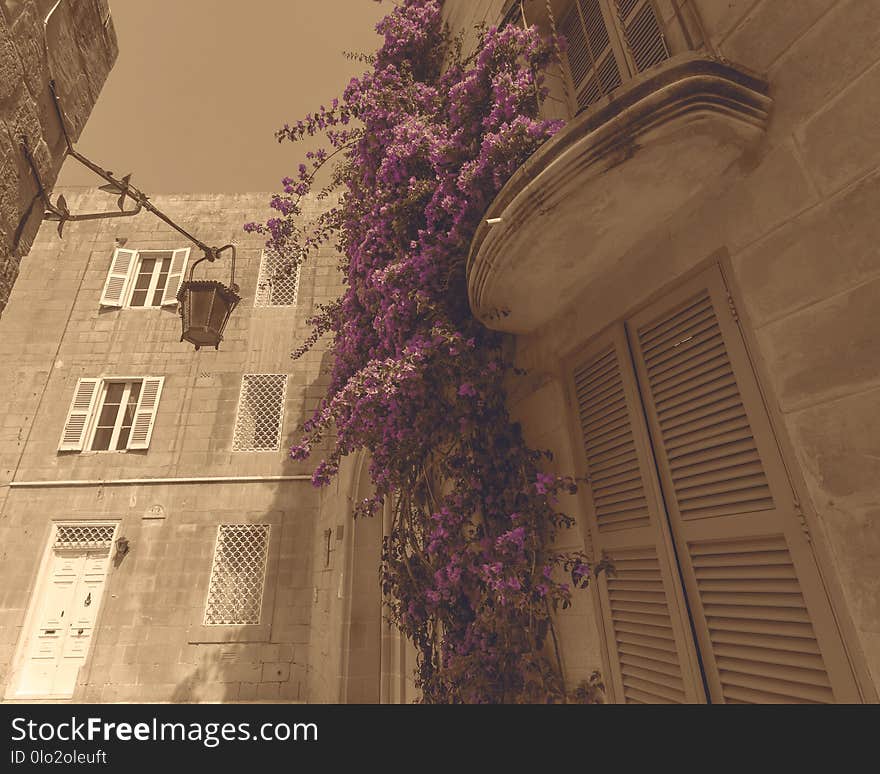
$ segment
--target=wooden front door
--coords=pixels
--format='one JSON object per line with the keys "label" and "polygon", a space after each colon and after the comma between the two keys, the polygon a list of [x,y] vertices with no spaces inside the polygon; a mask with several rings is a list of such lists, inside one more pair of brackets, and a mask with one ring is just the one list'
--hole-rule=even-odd
{"label": "wooden front door", "polygon": [[[58,541],[52,545],[46,574],[37,587],[37,595],[32,602],[33,612],[29,636],[25,643],[16,691],[17,698],[70,698],[73,694],[79,669],[85,661],[91,643],[107,573],[110,551],[109,538],[96,544],[85,541]],[[100,528],[112,534],[112,526]]]}

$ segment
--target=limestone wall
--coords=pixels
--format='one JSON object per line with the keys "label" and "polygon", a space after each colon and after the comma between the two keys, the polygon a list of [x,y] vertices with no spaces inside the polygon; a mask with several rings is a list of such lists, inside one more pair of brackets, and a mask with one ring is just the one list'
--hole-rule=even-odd
{"label": "limestone wall", "polygon": [[[877,119],[880,88],[880,5],[859,0],[688,0],[707,41],[696,48],[765,77],[773,102],[769,125],[761,142],[619,260],[544,328],[517,340],[518,362],[531,373],[528,383],[513,386],[510,403],[533,443],[553,449],[562,472],[572,452],[560,359],[713,256],[725,256],[738,310],[766,397],[781,425],[781,441],[794,464],[792,474],[809,511],[807,516],[825,582],[864,683],[880,682],[880,463],[880,338],[877,334],[880,302],[880,255],[876,214],[880,200],[880,138]],[[588,608],[582,616],[561,617],[565,653],[575,677],[601,660]],[[462,24],[493,13],[488,3],[445,2],[447,18]],[[572,544],[590,546],[587,533],[568,535]],[[578,245],[572,244],[566,260],[577,260]],[[638,170],[637,148],[630,163]]]}
{"label": "limestone wall", "polygon": [[68,129],[74,140],[78,138],[117,56],[117,42],[107,0],[64,0],[57,4],[52,0],[1,0],[0,5],[0,314],[5,305],[18,273],[21,258],[28,252],[42,220],[43,208],[33,176],[20,148],[24,136],[36,162],[44,185],[51,189],[60,170],[65,146],[49,89],[49,81],[53,79],[66,114]]}
{"label": "limestone wall", "polygon": [[[327,383],[323,347],[294,362],[289,355],[310,333],[305,318],[340,291],[334,251],[324,251],[302,269],[296,306],[254,308],[263,237],[243,234],[242,223],[267,217],[268,194],[159,196],[153,202],[211,246],[237,242],[236,278],[243,300],[234,312],[218,352],[180,343],[180,320],[175,308],[106,308],[98,304],[115,246],[123,241],[128,249],[168,249],[188,246],[186,241],[148,212],[133,218],[69,224],[60,240],[52,223],[44,224],[0,322],[0,392],[5,400],[0,454],[0,685],[5,687],[53,520],[118,519],[118,534],[130,539],[130,552],[108,574],[92,646],[74,701],[199,701],[308,700],[313,683],[320,699],[335,701],[335,686],[324,689],[312,678],[311,629],[323,631],[326,600],[337,599],[339,585],[320,583],[325,567],[323,522],[318,523],[320,495],[306,478],[312,464],[289,461],[287,450],[303,420],[316,405]],[[165,376],[165,381],[149,450],[122,452],[59,452],[57,447],[76,380],[82,376]],[[225,523],[270,523],[265,618],[258,627],[244,627],[232,638],[202,625],[217,527]],[[231,452],[241,378],[243,373],[289,373],[280,450],[276,452]],[[72,207],[103,209],[109,195],[64,191]],[[200,265],[195,276],[229,280],[229,254],[202,273]],[[329,513],[326,520],[333,529],[348,530],[347,513]],[[202,478],[194,483],[149,482],[169,478]],[[224,482],[223,477],[254,477],[252,482]],[[74,480],[80,483],[53,488],[48,483]]]}

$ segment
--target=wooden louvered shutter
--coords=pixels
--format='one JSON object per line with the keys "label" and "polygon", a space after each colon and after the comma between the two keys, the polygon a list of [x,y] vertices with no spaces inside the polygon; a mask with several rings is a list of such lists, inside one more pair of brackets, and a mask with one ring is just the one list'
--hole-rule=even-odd
{"label": "wooden louvered shutter", "polygon": [[101,380],[93,378],[80,378],[77,383],[65,423],[58,449],[62,451],[81,451],[85,442],[85,437],[94,408]]}
{"label": "wooden louvered shutter", "polygon": [[777,444],[719,268],[712,267],[631,319],[627,325],[682,574],[712,701],[731,702],[858,702],[859,694]]}
{"label": "wooden louvered shutter", "polygon": [[190,251],[189,248],[178,249],[173,251],[171,263],[161,303],[163,305],[178,304],[177,294],[183,279]]}
{"label": "wooden louvered shutter", "polygon": [[595,550],[605,552],[614,564],[614,573],[601,575],[598,583],[616,700],[636,703],[703,702],[705,697],[660,492],[622,325],[592,343],[574,362],[569,386],[579,418],[580,475],[588,480],[585,491]]}
{"label": "wooden louvered shutter", "polygon": [[561,19],[559,30],[568,43],[567,54],[569,68],[578,108],[584,109],[621,84],[621,76],[599,0],[575,0],[568,11]]}
{"label": "wooden louvered shutter", "polygon": [[117,247],[112,258],[108,274],[100,300],[100,305],[119,307],[123,306],[125,299],[125,293],[129,282],[129,278],[136,263],[137,251]]}
{"label": "wooden louvered shutter", "polygon": [[653,3],[649,0],[614,0],[618,14],[618,20],[635,73],[639,73],[660,62],[669,58],[670,54]]}
{"label": "wooden louvered shutter", "polygon": [[498,26],[500,30],[511,25],[525,29],[528,25],[525,16],[523,5],[523,0],[516,0],[507,10]]}
{"label": "wooden louvered shutter", "polygon": [[127,445],[127,449],[147,449],[149,446],[164,381],[164,377],[145,377],[143,380],[129,440]]}

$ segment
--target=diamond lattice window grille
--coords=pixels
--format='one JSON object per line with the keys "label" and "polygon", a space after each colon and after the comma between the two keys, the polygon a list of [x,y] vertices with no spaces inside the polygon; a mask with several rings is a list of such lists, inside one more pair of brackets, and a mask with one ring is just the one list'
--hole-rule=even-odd
{"label": "diamond lattice window grille", "polygon": [[56,532],[54,546],[55,550],[110,549],[115,528],[115,524],[99,525],[69,524],[71,525],[58,525]]}
{"label": "diamond lattice window grille", "polygon": [[243,374],[233,441],[233,451],[279,451],[284,405],[288,376],[284,374]]}
{"label": "diamond lattice window grille", "polygon": [[255,625],[260,623],[270,525],[244,525],[224,524],[219,526],[210,580],[204,621],[206,625]]}
{"label": "diamond lattice window grille", "polygon": [[264,249],[262,253],[255,302],[255,307],[269,307],[294,306],[297,302],[299,271],[297,265],[290,259],[273,250]]}

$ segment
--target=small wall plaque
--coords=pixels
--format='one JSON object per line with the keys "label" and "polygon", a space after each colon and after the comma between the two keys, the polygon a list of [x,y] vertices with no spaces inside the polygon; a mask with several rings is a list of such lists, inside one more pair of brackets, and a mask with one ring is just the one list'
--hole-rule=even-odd
{"label": "small wall plaque", "polygon": [[166,516],[164,507],[157,504],[148,508],[143,515],[143,520],[162,520]]}

